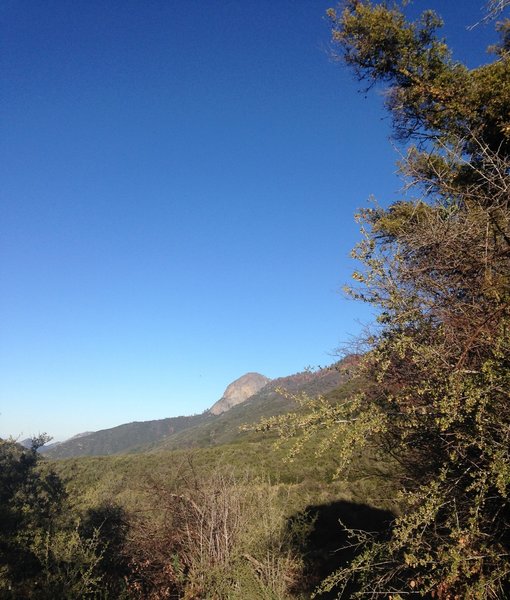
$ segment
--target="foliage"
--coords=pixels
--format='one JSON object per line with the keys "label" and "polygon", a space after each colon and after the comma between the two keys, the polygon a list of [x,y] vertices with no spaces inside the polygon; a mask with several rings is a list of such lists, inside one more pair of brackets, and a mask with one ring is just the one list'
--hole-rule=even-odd
{"label": "foliage", "polygon": [[273,423],[286,436],[305,428],[305,435],[313,436],[326,429],[346,467],[358,449],[376,446],[397,460],[401,510],[388,541],[366,540],[366,551],[322,585],[324,590],[344,585],[351,578],[358,580],[362,597],[400,597],[416,594],[445,599],[505,598],[510,592],[510,455],[510,58],[506,37],[497,47],[494,62],[472,70],[453,60],[446,44],[436,35],[442,21],[431,11],[426,11],[417,22],[409,22],[396,4],[347,0],[340,12],[330,11],[334,40],[343,59],[368,86],[386,85],[386,100],[399,139],[413,143],[399,166],[408,188],[419,196],[399,201],[386,209],[375,205],[359,212],[363,238],[352,254],[362,265],[354,275],[357,285],[349,290],[354,297],[379,308],[378,324],[366,340],[370,349],[363,361],[362,372],[367,382],[363,391],[335,407],[319,399],[308,403],[310,412],[280,419]]}
{"label": "foliage", "polygon": [[[332,481],[340,465],[339,457],[333,453],[322,453],[320,461],[316,460],[318,451],[326,440],[325,436],[317,435],[294,460],[286,461],[293,444],[289,442],[280,444],[278,448],[274,447],[274,437],[261,433],[258,440],[244,434],[234,443],[187,450],[163,451],[105,457],[85,457],[55,461],[52,466],[66,482],[66,488],[76,507],[82,511],[109,501],[122,505],[126,510],[133,511],[144,505],[145,494],[142,485],[148,473],[163,481],[173,481],[186,463],[193,457],[194,468],[198,476],[204,477],[216,468],[230,467],[235,475],[241,477],[248,470],[256,477],[267,478],[293,489],[295,494],[309,497],[309,501],[319,502],[323,499],[328,501],[339,495],[351,501],[372,502],[385,508],[395,508],[384,500],[390,493],[384,480],[388,471],[394,468],[394,464],[367,455],[359,456],[348,482]],[[350,381],[325,397],[334,403],[343,402],[359,385],[354,381]]]}
{"label": "foliage", "polygon": [[[300,560],[289,544],[291,533],[286,529],[283,509],[285,502],[278,501],[279,488],[246,475],[241,478],[234,476],[230,469],[218,469],[205,476],[198,476],[191,462],[178,478],[166,482],[153,478],[147,488],[149,508],[139,514],[134,522],[130,547],[131,559],[130,591],[133,597],[156,600],[167,598],[227,598],[231,599],[258,598],[270,600],[282,600],[289,597],[288,589],[295,581],[301,566]],[[301,532],[307,533],[304,524]]]}
{"label": "foliage", "polygon": [[31,449],[24,449],[12,441],[0,440],[0,590],[9,590],[19,586],[23,587],[25,581],[37,576],[40,569],[39,563],[31,548],[31,542],[40,530],[48,530],[54,517],[59,511],[65,496],[61,481],[51,472],[42,477],[37,468],[38,457],[37,452],[38,446],[45,442],[45,439],[35,440]]}
{"label": "foliage", "polygon": [[367,81],[369,88],[379,82],[387,84],[386,95],[388,107],[393,117],[397,135],[401,138],[432,142],[435,146],[456,143],[473,158],[482,147],[497,153],[508,153],[510,140],[510,67],[507,52],[503,50],[500,59],[473,70],[453,60],[447,44],[435,34],[443,22],[432,10],[425,11],[417,22],[408,22],[396,4],[388,3],[374,4],[357,0],[348,0],[342,12],[329,11],[333,32],[333,41],[340,47],[343,58],[360,80]]}
{"label": "foliage", "polygon": [[26,449],[9,440],[0,440],[0,597],[7,600],[21,598],[47,600],[57,598],[73,600],[80,598],[107,598],[111,592],[115,598],[122,598],[122,574],[119,563],[113,558],[114,552],[122,546],[124,533],[121,510],[113,508],[99,508],[82,516],[68,512],[70,508],[63,482],[56,472],[42,464],[36,449],[47,440],[44,436],[33,441],[32,449]]}
{"label": "foliage", "polygon": [[52,458],[65,458],[75,456],[84,456],[107,455],[140,451],[149,444],[154,444],[163,440],[167,437],[208,422],[214,417],[206,413],[198,415],[173,417],[169,418],[149,421],[128,423],[73,438],[49,448],[44,454]]}
{"label": "foliage", "polygon": [[[330,552],[339,546],[332,540],[330,547],[322,549],[323,534],[313,543],[304,540],[312,525],[308,508],[313,503],[315,514],[341,498],[343,505],[356,512],[363,503],[370,502],[394,508],[383,499],[389,495],[379,476],[386,466],[364,459],[348,482],[331,480],[337,466],[336,456],[330,454],[317,461],[314,453],[321,442],[309,444],[294,461],[284,464],[290,445],[285,443],[278,451],[273,448],[273,438],[185,451],[163,452],[106,457],[86,457],[55,462],[54,467],[67,481],[67,489],[80,513],[109,500],[122,505],[130,523],[128,542],[120,549],[120,556],[129,562],[129,569],[123,571],[128,578],[131,597],[189,597],[192,592],[213,598],[296,598],[320,578],[319,573],[330,574]],[[337,518],[332,518],[326,529],[342,534]],[[353,388],[349,385],[334,393],[338,401]],[[303,561],[307,564],[305,572],[300,572]],[[226,538],[222,534],[224,524],[228,534]],[[175,554],[180,555],[179,564],[175,563]],[[228,519],[221,517],[228,508]]]}

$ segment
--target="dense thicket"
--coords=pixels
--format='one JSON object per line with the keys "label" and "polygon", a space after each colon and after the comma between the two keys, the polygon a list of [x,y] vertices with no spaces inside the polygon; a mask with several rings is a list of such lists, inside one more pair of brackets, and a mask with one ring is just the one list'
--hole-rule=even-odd
{"label": "dense thicket", "polygon": [[389,542],[369,546],[366,554],[335,580],[361,574],[364,597],[386,593],[396,598],[418,593],[440,598],[503,598],[509,593],[510,381],[510,61],[508,42],[508,22],[501,24],[502,42],[494,47],[493,61],[473,70],[453,60],[447,45],[436,35],[442,21],[431,11],[426,11],[417,22],[409,22],[397,5],[349,0],[339,12],[330,11],[334,41],[342,58],[368,86],[385,84],[388,109],[394,120],[397,136],[410,144],[399,168],[407,183],[407,196],[387,208],[375,206],[359,212],[364,238],[353,254],[363,265],[354,277],[360,284],[350,293],[379,308],[378,325],[368,340],[371,349],[363,365],[371,383],[351,409],[352,427],[361,440],[374,439],[396,458],[401,467],[402,511]]}
{"label": "dense thicket", "polygon": [[42,467],[37,447],[46,441],[42,438],[34,441],[31,449],[26,449],[9,440],[0,440],[0,598],[7,600],[32,599],[44,600],[90,598],[122,597],[124,585],[124,566],[120,552],[127,529],[122,509],[108,505],[92,508],[81,514],[71,510],[62,480],[52,469]]}
{"label": "dense thicket", "polygon": [[[362,536],[365,552],[323,583],[323,589],[343,590],[349,581],[356,580],[361,598],[424,596],[445,599],[504,598],[510,595],[510,239],[510,21],[497,24],[502,40],[492,48],[494,60],[473,70],[454,60],[449,49],[437,33],[442,21],[433,11],[425,11],[417,22],[408,21],[398,3],[347,0],[338,11],[329,10],[336,53],[368,87],[383,86],[388,110],[392,114],[397,139],[405,144],[405,155],[398,166],[406,184],[402,199],[385,208],[375,204],[358,213],[363,238],[352,254],[361,263],[349,294],[378,308],[378,321],[367,335],[362,371],[366,383],[363,392],[336,406],[320,399],[308,403],[310,412],[271,421],[287,436],[304,431],[301,440],[330,432],[322,447],[323,452],[336,450],[343,471],[370,446],[395,460],[395,479],[400,488],[400,511],[389,539],[382,542]],[[508,2],[492,2],[491,13],[500,13]]]}

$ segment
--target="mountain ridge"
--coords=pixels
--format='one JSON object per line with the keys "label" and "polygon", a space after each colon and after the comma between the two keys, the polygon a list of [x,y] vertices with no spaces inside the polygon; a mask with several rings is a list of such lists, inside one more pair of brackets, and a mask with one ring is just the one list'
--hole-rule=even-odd
{"label": "mountain ridge", "polygon": [[[222,398],[201,414],[166,418],[148,421],[136,421],[101,430],[85,435],[79,435],[48,448],[44,453],[50,459],[60,459],[81,456],[95,456],[150,451],[212,445],[234,441],[241,435],[239,431],[240,426],[247,423],[255,423],[263,417],[281,414],[295,408],[291,395],[303,392],[311,396],[328,393],[349,380],[352,359],[348,358],[330,367],[313,371],[305,371],[273,380],[257,373],[247,373],[228,385]],[[227,392],[236,382],[240,382],[238,390],[244,390],[243,394],[235,396],[237,400],[243,395],[241,400],[230,406],[231,395],[227,395],[227,401],[222,403]],[[257,391],[247,397],[249,386],[245,386],[247,375]],[[276,390],[284,388],[289,394],[281,394]],[[211,411],[215,406],[220,409],[215,413]]]}

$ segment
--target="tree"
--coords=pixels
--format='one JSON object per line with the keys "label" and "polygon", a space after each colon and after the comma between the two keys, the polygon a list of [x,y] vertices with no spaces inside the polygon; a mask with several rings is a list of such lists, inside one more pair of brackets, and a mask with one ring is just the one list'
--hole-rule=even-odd
{"label": "tree", "polygon": [[419,192],[419,197],[389,207],[365,209],[360,215],[365,237],[353,254],[364,265],[356,275],[362,289],[352,290],[353,295],[380,308],[378,329],[364,365],[372,384],[365,391],[362,410],[378,416],[370,431],[400,463],[403,510],[389,542],[373,546],[357,563],[368,569],[364,587],[371,591],[430,593],[439,598],[501,598],[509,588],[510,394],[510,58],[504,37],[493,63],[471,70],[453,60],[447,47],[436,33],[442,22],[432,11],[426,11],[417,23],[408,22],[398,6],[348,0],[340,14],[330,12],[334,40],[360,79],[388,85],[387,104],[400,139],[413,142],[400,166],[409,188]]}
{"label": "tree", "polygon": [[40,570],[40,564],[30,547],[30,543],[39,530],[50,530],[52,521],[58,513],[65,497],[63,485],[57,476],[52,471],[43,476],[37,468],[38,460],[37,449],[47,441],[45,435],[33,440],[31,449],[25,449],[10,440],[0,440],[0,590],[14,589],[37,575]]}
{"label": "tree", "polygon": [[[397,138],[408,146],[399,168],[406,182],[407,196],[385,209],[375,205],[359,212],[363,238],[352,254],[362,265],[354,275],[359,285],[350,289],[351,295],[378,308],[377,328],[367,338],[369,348],[361,367],[368,383],[361,394],[336,407],[317,400],[308,415],[279,421],[279,427],[291,433],[305,425],[308,434],[319,428],[329,428],[332,444],[340,440],[339,452],[346,466],[356,450],[372,445],[383,449],[397,461],[401,510],[388,541],[367,542],[364,552],[345,569],[329,578],[322,587],[327,590],[356,578],[363,598],[426,596],[443,599],[481,599],[510,597],[510,62],[508,22],[501,24],[502,42],[493,48],[495,59],[490,63],[473,70],[453,60],[447,45],[436,35],[442,22],[433,11],[425,11],[417,22],[409,22],[398,4],[347,0],[339,11],[329,10],[334,42],[341,58],[367,86],[385,85],[387,107],[392,116]],[[490,9],[505,8],[507,3],[492,3]]]}
{"label": "tree", "polygon": [[0,440],[0,599],[66,599],[106,597],[110,592],[120,599],[124,586],[123,578],[125,566],[120,556],[126,529],[124,514],[118,507],[106,506],[91,509],[81,517],[70,510],[64,484],[57,474],[43,462],[37,450],[49,439],[44,435],[32,441],[31,449],[24,448],[11,440]]}

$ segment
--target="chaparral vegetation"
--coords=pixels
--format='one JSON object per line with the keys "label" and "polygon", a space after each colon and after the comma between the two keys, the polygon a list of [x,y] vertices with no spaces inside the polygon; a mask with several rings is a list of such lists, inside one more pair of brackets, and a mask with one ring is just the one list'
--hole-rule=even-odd
{"label": "chaparral vegetation", "polygon": [[147,431],[139,433],[139,447],[124,451],[125,439],[116,438],[112,455],[54,459],[38,452],[45,439],[34,440],[30,449],[9,440],[0,441],[0,599],[205,599],[406,598],[494,600],[510,597],[510,22],[504,18],[509,1],[491,1],[486,8],[484,21],[496,24],[497,36],[488,63],[472,69],[454,59],[441,34],[441,19],[428,9],[416,21],[406,18],[406,3],[347,0],[329,12],[334,54],[370,90],[382,91],[401,150],[399,169],[404,185],[401,200],[390,205],[374,201],[358,213],[362,238],[352,253],[357,265],[349,295],[376,308],[377,319],[354,354],[330,368],[341,377],[333,386],[325,377],[303,374],[292,380],[294,387],[235,407],[218,416],[205,415],[180,421],[174,437],[160,436],[149,445]]}

